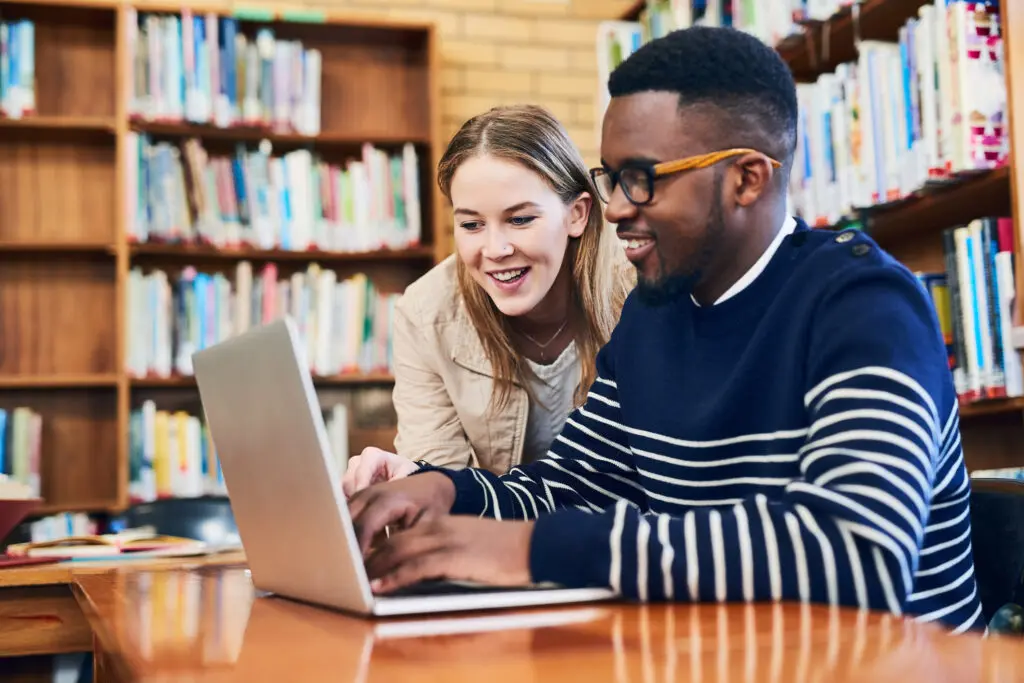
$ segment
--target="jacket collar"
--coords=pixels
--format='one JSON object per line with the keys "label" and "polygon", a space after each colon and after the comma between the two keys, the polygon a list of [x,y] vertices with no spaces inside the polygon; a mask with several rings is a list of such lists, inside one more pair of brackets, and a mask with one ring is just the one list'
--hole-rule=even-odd
{"label": "jacket collar", "polygon": [[451,351],[451,360],[465,369],[493,378],[493,369],[487,357],[477,332],[469,316],[461,296],[456,295],[456,309],[453,328],[455,339]]}
{"label": "jacket collar", "polygon": [[[494,379],[493,367],[486,355],[478,333],[470,318],[461,296],[457,297],[456,311],[453,322],[455,340],[450,355],[452,361],[463,368],[490,378]],[[513,380],[513,386],[522,387],[521,381]]]}

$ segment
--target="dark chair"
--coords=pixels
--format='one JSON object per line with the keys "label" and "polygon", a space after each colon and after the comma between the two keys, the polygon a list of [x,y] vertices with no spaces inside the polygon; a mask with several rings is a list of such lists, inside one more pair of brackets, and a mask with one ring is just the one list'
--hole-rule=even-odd
{"label": "dark chair", "polygon": [[165,499],[136,505],[128,509],[116,522],[119,526],[131,528],[152,525],[158,533],[195,539],[214,544],[235,543],[239,541],[237,528],[229,502],[226,497],[201,497],[199,498]]}
{"label": "dark chair", "polygon": [[1024,605],[1024,587],[1020,584],[1024,569],[1024,482],[1010,480],[976,479],[972,481],[971,509],[972,543],[976,577],[985,621],[989,622],[996,611],[1007,602],[1014,602]]}

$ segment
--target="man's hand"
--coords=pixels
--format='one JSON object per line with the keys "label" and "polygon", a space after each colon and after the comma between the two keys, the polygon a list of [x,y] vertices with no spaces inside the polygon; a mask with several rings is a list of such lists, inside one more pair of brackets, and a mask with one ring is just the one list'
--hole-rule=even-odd
{"label": "man's hand", "polygon": [[465,516],[440,515],[423,519],[410,528],[394,533],[372,553],[365,564],[375,592],[384,593],[424,580],[435,579],[465,580],[494,585],[516,586],[530,584],[529,551],[534,522],[511,522]]}
{"label": "man's hand", "polygon": [[386,528],[395,525],[401,528],[410,528],[422,518],[440,516],[449,512],[454,502],[455,494],[454,485],[449,478],[439,472],[428,472],[371,486],[358,492],[349,500],[348,505],[359,544],[365,558],[373,542]]}
{"label": "man's hand", "polygon": [[350,498],[356,493],[374,484],[385,482],[405,477],[419,469],[418,465],[406,458],[375,447],[369,447],[364,449],[360,455],[352,457],[349,461],[342,481],[343,491],[346,497]]}

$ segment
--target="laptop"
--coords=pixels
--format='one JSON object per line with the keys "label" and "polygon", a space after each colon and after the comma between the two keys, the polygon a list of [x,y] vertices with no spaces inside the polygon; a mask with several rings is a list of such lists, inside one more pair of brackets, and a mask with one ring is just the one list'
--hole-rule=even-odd
{"label": "laptop", "polygon": [[573,589],[556,586],[495,587],[463,582],[429,581],[387,595],[372,594],[341,484],[342,474],[330,452],[328,436],[301,339],[294,321],[284,317],[192,354],[193,365],[205,417],[218,457],[255,588],[265,593],[367,616],[389,616],[591,602],[613,598],[613,591],[602,588]]}

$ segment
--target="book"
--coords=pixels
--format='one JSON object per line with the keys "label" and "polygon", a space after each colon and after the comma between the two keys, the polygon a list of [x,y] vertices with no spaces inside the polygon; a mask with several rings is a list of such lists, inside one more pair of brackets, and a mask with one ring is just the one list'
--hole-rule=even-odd
{"label": "book", "polygon": [[49,540],[12,544],[7,547],[7,555],[13,557],[63,557],[102,556],[143,553],[147,556],[168,556],[193,554],[206,549],[206,544],[197,540],[181,537],[157,534],[150,529],[144,528],[108,534],[66,536]]}
{"label": "book", "polygon": [[0,407],[0,476],[7,477],[11,480],[26,485],[32,496],[41,496],[41,455],[43,431],[43,417],[31,408],[26,406],[17,406],[10,410]]}
{"label": "book", "polygon": [[16,20],[0,20],[0,116],[15,119],[36,114],[37,87],[35,69],[35,24],[31,20],[20,19]]}

